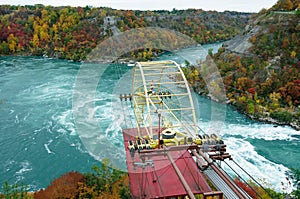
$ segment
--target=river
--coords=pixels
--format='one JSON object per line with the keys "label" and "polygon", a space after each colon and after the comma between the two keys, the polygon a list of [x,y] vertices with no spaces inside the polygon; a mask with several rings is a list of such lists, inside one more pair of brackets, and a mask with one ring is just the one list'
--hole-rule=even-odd
{"label": "river", "polygon": [[[6,181],[10,183],[23,182],[28,185],[32,191],[48,186],[53,179],[68,171],[89,172],[93,165],[99,165],[97,154],[91,154],[83,144],[78,134],[72,110],[73,89],[77,74],[82,64],[64,60],[59,60],[40,57],[0,57],[0,186]],[[211,113],[213,107],[226,110],[226,117],[220,133],[228,147],[229,152],[237,162],[251,174],[260,180],[272,185],[276,190],[283,191],[281,182],[286,183],[286,173],[291,167],[300,169],[300,132],[286,126],[276,126],[253,121],[238,112],[232,107],[215,103],[204,97],[197,95],[196,100],[200,110],[199,125],[203,130],[209,130],[212,120]],[[118,96],[113,90],[121,75],[130,72],[131,68],[124,65],[111,64],[105,71],[97,88],[95,99],[95,108],[93,117],[95,117],[105,132],[98,132],[101,136],[115,135],[109,139],[122,151],[123,150],[121,129],[114,121],[112,104],[117,102]],[[183,59],[174,54],[166,53],[157,59],[172,59],[183,64]],[[186,49],[180,53],[190,54],[197,51],[197,47]],[[211,44],[203,48],[213,48],[215,52],[221,44]]]}

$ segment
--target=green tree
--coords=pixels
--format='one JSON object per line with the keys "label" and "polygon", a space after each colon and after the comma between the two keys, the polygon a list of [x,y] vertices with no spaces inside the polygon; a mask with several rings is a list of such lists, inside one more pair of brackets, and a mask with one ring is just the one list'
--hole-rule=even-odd
{"label": "green tree", "polygon": [[300,170],[296,169],[291,169],[292,173],[293,171],[294,179],[294,185],[296,188],[296,190],[292,192],[292,195],[294,195],[296,199],[300,199]]}
{"label": "green tree", "polygon": [[255,107],[253,102],[249,102],[247,105],[247,112],[250,114],[254,114],[255,112]]}
{"label": "green tree", "polygon": [[2,43],[0,43],[0,54],[9,54],[10,51],[9,46],[7,43],[8,42],[2,41]]}
{"label": "green tree", "polygon": [[208,50],[208,55],[212,57],[213,55],[213,49],[211,48],[209,49]]}
{"label": "green tree", "polygon": [[275,119],[276,119],[281,122],[286,123],[287,123],[291,122],[293,117],[291,113],[290,112],[277,110],[277,111],[271,113],[270,116]]}
{"label": "green tree", "polygon": [[11,185],[7,182],[5,182],[3,186],[3,194],[2,196],[0,192],[0,198],[7,199],[33,199],[32,194],[28,193],[27,190],[27,186],[23,183],[20,184],[16,183]]}

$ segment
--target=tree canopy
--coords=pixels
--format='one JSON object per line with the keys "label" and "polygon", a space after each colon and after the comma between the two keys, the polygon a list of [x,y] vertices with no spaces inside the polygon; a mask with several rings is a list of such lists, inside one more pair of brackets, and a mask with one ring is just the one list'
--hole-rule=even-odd
{"label": "tree canopy", "polygon": [[[79,7],[60,7],[44,6],[39,4],[34,6],[18,6],[0,5],[0,54],[13,54],[44,55],[52,57],[75,60],[84,60],[87,54],[102,41],[112,35],[112,31],[109,27],[114,26],[122,32],[133,28],[154,27],[168,28],[186,34],[199,43],[208,43],[230,39],[241,31],[243,27],[247,24],[250,14],[234,12],[225,12],[221,13],[210,11],[197,10],[197,9],[165,11],[147,11],[117,10],[109,8]],[[145,54],[141,53],[136,53],[134,58],[144,60],[153,57],[148,49]],[[109,23],[106,17],[111,17]]]}

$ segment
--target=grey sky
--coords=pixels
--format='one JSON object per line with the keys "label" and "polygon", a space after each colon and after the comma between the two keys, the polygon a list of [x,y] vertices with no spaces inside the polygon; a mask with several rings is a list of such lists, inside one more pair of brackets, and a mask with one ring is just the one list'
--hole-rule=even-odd
{"label": "grey sky", "polygon": [[70,5],[71,6],[83,6],[90,5],[96,7],[110,7],[120,9],[159,10],[163,9],[170,10],[174,8],[179,9],[196,8],[200,8],[204,10],[213,10],[222,11],[227,10],[236,11],[253,12],[257,12],[264,8],[268,8],[275,4],[278,0],[251,0],[247,1],[243,0],[92,0],[88,1],[84,0],[49,0],[45,1],[37,0],[0,0],[1,5],[5,4],[18,5],[29,5],[40,4],[56,6]]}

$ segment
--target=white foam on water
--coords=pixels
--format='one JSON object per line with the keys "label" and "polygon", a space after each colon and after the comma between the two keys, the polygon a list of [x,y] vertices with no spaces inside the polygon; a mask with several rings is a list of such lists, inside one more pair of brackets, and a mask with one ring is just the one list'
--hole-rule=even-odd
{"label": "white foam on water", "polygon": [[[80,136],[82,142],[89,153],[95,159],[99,161],[103,160],[105,158],[109,158],[112,164],[117,168],[124,170],[126,165],[124,161],[125,161],[125,153],[123,143],[123,138],[121,126],[124,120],[124,116],[120,113],[120,109],[116,108],[116,104],[120,103],[115,95],[110,94],[102,92],[97,94],[98,100],[95,100],[95,106],[91,108],[88,112],[88,116],[83,119],[88,121],[83,124],[80,123],[81,127]],[[78,121],[75,123],[78,124]]]}
{"label": "white foam on water", "polygon": [[[282,182],[285,183],[286,181],[287,174],[289,170],[288,168],[280,164],[273,163],[257,153],[254,147],[247,141],[245,139],[229,137],[230,138],[224,138],[224,141],[227,146],[227,152],[232,155],[234,161],[236,162],[245,170],[258,181],[264,185],[270,186],[277,191],[281,192],[283,191]],[[242,170],[233,164],[230,164],[238,173],[247,179],[249,179]],[[224,165],[225,170],[230,170],[229,168]],[[291,192],[293,187],[290,187],[289,193]],[[231,161],[226,161],[229,162]]]}
{"label": "white foam on water", "polygon": [[10,171],[11,169],[12,167],[13,169],[13,166],[16,162],[13,160],[8,160],[10,161],[6,161],[4,165],[4,168],[6,172]]}
{"label": "white foam on water", "polygon": [[116,100],[116,96],[110,94],[102,93],[101,92],[102,99],[97,102],[99,102],[98,104],[100,105],[95,106],[94,113],[94,117],[97,121],[101,127],[109,128],[107,129],[102,129],[105,131],[100,133],[104,133],[108,130],[109,131],[113,129],[113,126],[119,126],[119,123],[123,121],[123,115],[116,112],[120,111],[118,110],[120,109],[115,106],[117,106],[119,102],[113,101]]}
{"label": "white foam on water", "polygon": [[18,124],[19,122],[19,118],[17,114],[15,117],[15,123]]}
{"label": "white foam on water", "polygon": [[101,130],[104,130],[104,132],[99,132],[99,136],[97,138],[99,139],[104,138],[108,138],[113,141],[116,142],[122,142],[122,140],[119,136],[119,132],[122,131],[120,124],[122,124],[124,120],[124,115],[120,113],[119,114],[120,110],[119,109],[115,107],[114,102],[107,102],[102,105],[94,108],[98,110],[96,117],[101,127],[107,127]]}
{"label": "white foam on water", "polygon": [[40,132],[47,127],[44,126],[39,129],[35,129],[34,132],[35,135]]}
{"label": "white foam on water", "polygon": [[[268,160],[264,157],[260,155],[255,151],[255,147],[249,142],[246,140],[247,138],[256,139],[262,139],[270,141],[275,140],[286,140],[288,141],[298,139],[291,135],[299,135],[299,132],[291,128],[286,126],[282,126],[274,127],[274,125],[257,123],[251,124],[232,124],[228,123],[224,125],[220,134],[224,141],[227,147],[227,150],[236,162],[252,176],[257,180],[264,183],[262,184],[266,186],[274,188],[276,191],[281,192],[284,190],[286,192],[291,192],[293,188],[292,186],[287,187],[283,187],[282,184],[287,184],[286,176],[289,171],[288,168],[281,164],[277,164]],[[210,122],[200,122],[200,127],[206,132],[210,126]],[[234,167],[235,170],[239,171],[238,174],[243,173],[244,172],[237,167]],[[230,170],[229,167],[225,167],[226,170]]]}
{"label": "white foam on water", "polygon": [[122,133],[122,129],[120,125],[121,124],[122,124],[123,119],[121,114],[119,114],[120,118],[113,118],[117,115],[116,114],[112,116],[112,121],[108,127],[105,131],[105,137],[109,139],[114,144],[123,145],[123,137],[121,131]]}
{"label": "white foam on water", "polygon": [[16,172],[16,175],[21,175],[32,170],[32,168],[30,164],[26,159],[25,161],[21,162],[20,165],[21,169]]}
{"label": "white foam on water", "polygon": [[53,141],[51,138],[46,145],[45,143],[44,146],[48,154],[56,154],[50,150],[49,147],[49,146]]}
{"label": "white foam on water", "polygon": [[77,142],[76,144],[70,144],[73,145],[75,148],[76,146],[76,149],[82,153],[88,153],[85,148],[83,148],[81,143]]}
{"label": "white foam on water", "polygon": [[53,101],[54,98],[58,99],[65,98],[69,93],[70,95],[70,91],[69,89],[61,88],[68,84],[67,83],[59,82],[48,82],[41,84],[37,85],[29,86],[29,88],[25,89],[20,93],[17,96],[23,99],[27,99],[27,102],[32,102],[34,103],[35,101],[44,102]]}
{"label": "white foam on water", "polygon": [[99,105],[96,106],[93,112],[95,119],[99,120],[100,122],[104,120],[108,120],[111,121],[112,119],[113,110],[112,107],[112,103],[110,102],[104,102],[103,104]]}
{"label": "white foam on water", "polygon": [[30,112],[28,113],[24,116],[23,121],[26,121],[29,116],[30,116]]}
{"label": "white foam on water", "polygon": [[59,113],[59,115],[54,115],[53,114],[52,119],[59,127],[60,128],[55,131],[61,133],[64,135],[67,134],[68,131],[71,136],[72,136],[76,135],[75,124],[74,125],[73,115],[73,111],[70,109],[63,112]]}
{"label": "white foam on water", "polygon": [[270,141],[273,140],[288,140],[286,141],[294,140],[298,140],[298,138],[292,136],[295,135],[300,135],[300,131],[298,131],[287,126],[283,126],[273,127],[275,126],[271,124],[267,124],[255,123],[253,124],[246,125],[240,124],[228,124],[221,130],[223,130],[223,134],[230,135],[238,135],[247,138],[258,139],[262,139]]}
{"label": "white foam on water", "polygon": [[56,131],[62,134],[66,134],[68,132],[66,130],[61,128],[62,129],[59,129]]}

